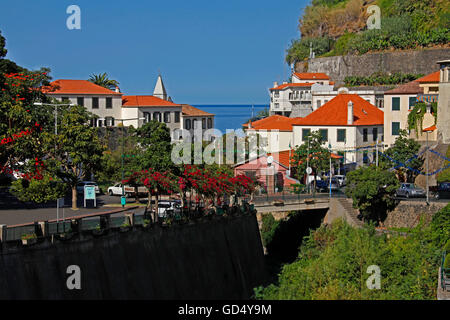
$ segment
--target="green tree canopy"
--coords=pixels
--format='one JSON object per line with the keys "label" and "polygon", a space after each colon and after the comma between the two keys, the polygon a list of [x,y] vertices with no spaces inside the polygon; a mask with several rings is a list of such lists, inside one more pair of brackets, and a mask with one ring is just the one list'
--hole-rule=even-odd
{"label": "green tree canopy", "polygon": [[[423,156],[417,157],[420,149],[420,144],[416,141],[414,139],[408,138],[408,133],[404,130],[400,130],[400,134],[397,138],[392,146],[385,151],[385,155],[389,156],[393,161],[386,157],[380,157],[381,161],[381,165],[385,168],[397,167],[396,172],[399,178],[403,181],[413,183],[418,173],[416,170],[421,171],[424,161]],[[405,164],[407,167],[399,165],[396,161]]]}
{"label": "green tree canopy", "polygon": [[395,193],[399,186],[398,181],[394,173],[384,169],[372,165],[367,167],[362,167],[347,174],[347,179],[346,196],[353,198],[353,206],[359,209],[360,212],[366,220],[374,220],[379,223],[384,219],[388,211],[395,208]]}
{"label": "green tree canopy", "polygon": [[104,87],[108,89],[112,90],[116,89],[114,88],[119,85],[119,82],[115,80],[109,78],[106,72],[102,74],[92,74],[88,80],[89,81],[98,85]]}

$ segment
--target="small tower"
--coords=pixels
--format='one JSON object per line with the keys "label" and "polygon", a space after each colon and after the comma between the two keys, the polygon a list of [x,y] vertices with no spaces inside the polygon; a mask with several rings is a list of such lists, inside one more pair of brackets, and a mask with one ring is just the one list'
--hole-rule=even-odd
{"label": "small tower", "polygon": [[161,75],[158,75],[157,81],[154,89],[153,96],[157,97],[164,100],[167,100],[167,94]]}

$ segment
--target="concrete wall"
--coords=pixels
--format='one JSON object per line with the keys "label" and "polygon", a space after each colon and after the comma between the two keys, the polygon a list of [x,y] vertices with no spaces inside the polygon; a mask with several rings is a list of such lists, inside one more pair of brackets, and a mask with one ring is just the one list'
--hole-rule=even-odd
{"label": "concrete wall", "polygon": [[439,66],[437,65],[437,61],[448,59],[450,55],[450,49],[444,48],[442,49],[431,49],[412,51],[402,51],[365,54],[360,56],[356,55],[338,56],[310,59],[307,64],[300,62],[296,64],[296,72],[323,72],[329,75],[332,80],[338,85],[342,84],[346,76],[366,76],[378,71],[389,72],[418,73],[427,74],[439,70]]}
{"label": "concrete wall", "polygon": [[[253,288],[265,282],[265,270],[262,244],[255,215],[245,215],[234,217],[216,217],[191,224],[175,225],[168,228],[155,227],[146,230],[139,227],[126,233],[110,230],[108,234],[96,237],[89,235],[63,242],[58,241],[52,244],[48,241],[31,246],[3,249],[0,256],[0,299],[205,299],[237,299],[250,298]],[[68,290],[66,286],[68,276],[66,272],[68,265],[78,265],[81,269],[81,290]]]}

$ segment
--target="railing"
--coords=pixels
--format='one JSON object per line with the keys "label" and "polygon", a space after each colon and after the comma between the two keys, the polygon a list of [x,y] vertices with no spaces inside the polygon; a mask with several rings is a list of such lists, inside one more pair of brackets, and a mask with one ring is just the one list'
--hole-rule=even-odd
{"label": "railing", "polygon": [[448,290],[447,289],[447,286],[450,287],[450,268],[446,268],[444,267],[445,261],[447,254],[448,253],[444,250],[443,252],[441,266],[441,286],[444,291]]}
{"label": "railing", "polygon": [[[7,226],[8,225],[0,225],[0,245],[21,241],[25,245],[29,240],[31,244],[37,239],[50,237],[51,238],[56,235],[60,238],[71,238],[73,234],[80,233],[90,232],[94,235],[100,235],[109,229],[123,229],[127,230],[131,227],[136,226],[151,226],[155,224],[153,216],[154,212],[147,212],[147,207],[141,214],[133,211],[138,208],[137,206],[128,208],[115,210],[107,212],[90,214],[68,217],[63,220],[54,220]],[[202,201],[196,202],[187,201],[186,206],[175,210],[168,210],[162,215],[158,213],[158,224],[163,226],[176,222],[183,223],[205,217],[220,216],[226,214],[230,215],[255,213],[254,206],[241,197],[241,201],[232,205],[225,204],[221,206],[217,206],[205,207]]]}

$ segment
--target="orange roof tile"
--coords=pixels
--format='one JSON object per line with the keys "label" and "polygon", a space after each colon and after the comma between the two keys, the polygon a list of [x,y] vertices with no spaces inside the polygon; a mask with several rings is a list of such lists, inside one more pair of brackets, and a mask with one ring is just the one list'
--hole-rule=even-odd
{"label": "orange roof tile", "polygon": [[376,107],[359,96],[355,94],[338,94],[337,96],[307,116],[298,120],[294,125],[309,126],[348,126],[347,122],[348,104],[349,100],[353,102],[354,121],[352,126],[383,125],[384,123],[384,113]]}
{"label": "orange roof tile", "polygon": [[182,111],[183,115],[188,116],[214,116],[214,114],[206,112],[202,110],[187,104],[182,104]]}
{"label": "orange roof tile", "polygon": [[61,79],[50,82],[50,86],[43,87],[42,92],[46,94],[82,94],[109,95],[122,95],[122,93],[118,93],[98,85],[86,80],[72,80]]}
{"label": "orange roof tile", "polygon": [[[247,130],[271,130],[288,131],[292,131],[292,124],[296,123],[300,118],[291,118],[279,115],[274,115],[252,122],[251,123],[251,128]],[[248,123],[242,125],[246,128],[248,128]]]}
{"label": "orange roof tile", "polygon": [[283,84],[276,87],[270,89],[271,91],[276,90],[281,90],[285,89],[289,87],[311,87],[313,83],[286,83],[288,84]]}
{"label": "orange roof tile", "polygon": [[330,80],[329,76],[324,73],[294,73],[294,74],[298,79],[303,80]]}
{"label": "orange roof tile", "polygon": [[423,128],[423,132],[431,132],[436,130],[437,129],[436,125],[434,125],[429,127],[428,127],[424,129]]}
{"label": "orange roof tile", "polygon": [[440,79],[440,71],[437,71],[430,74],[416,80],[417,81],[420,83],[439,83]]}
{"label": "orange roof tile", "polygon": [[424,93],[424,89],[422,88],[417,80],[415,80],[399,86],[391,90],[386,91],[384,95],[391,95],[410,94],[422,94]]}
{"label": "orange roof tile", "polygon": [[122,99],[122,107],[180,107],[180,105],[154,96],[148,95],[138,95],[134,96],[123,96]]}

